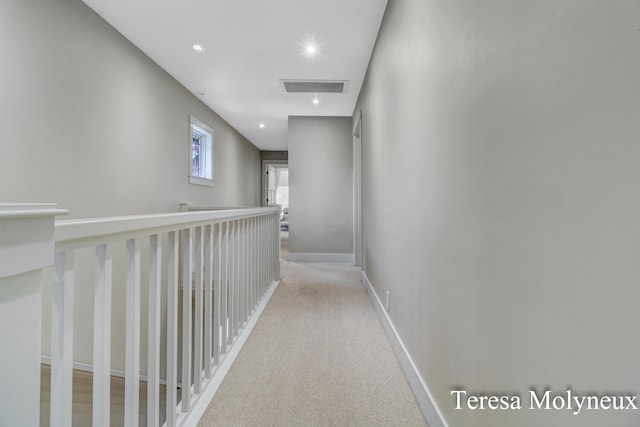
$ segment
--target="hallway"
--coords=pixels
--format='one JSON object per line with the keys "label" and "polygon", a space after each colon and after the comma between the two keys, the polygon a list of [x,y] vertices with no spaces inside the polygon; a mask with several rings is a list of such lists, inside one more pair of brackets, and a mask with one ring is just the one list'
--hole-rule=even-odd
{"label": "hallway", "polygon": [[203,426],[248,425],[326,425],[425,426],[425,422],[365,291],[359,281],[359,269],[346,264],[293,263],[282,260],[282,281],[199,424]]}

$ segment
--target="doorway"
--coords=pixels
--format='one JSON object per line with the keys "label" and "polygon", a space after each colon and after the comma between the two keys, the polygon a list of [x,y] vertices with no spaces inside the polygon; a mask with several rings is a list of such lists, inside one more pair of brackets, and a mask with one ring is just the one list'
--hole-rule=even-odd
{"label": "doorway", "polygon": [[[288,205],[288,160],[262,160],[262,197],[261,206],[274,206],[278,204],[278,197]],[[277,192],[280,187],[280,193]]]}
{"label": "doorway", "polygon": [[287,160],[263,160],[262,206],[280,206],[281,212],[280,217],[281,259],[287,259],[288,252],[289,230],[289,169]]}

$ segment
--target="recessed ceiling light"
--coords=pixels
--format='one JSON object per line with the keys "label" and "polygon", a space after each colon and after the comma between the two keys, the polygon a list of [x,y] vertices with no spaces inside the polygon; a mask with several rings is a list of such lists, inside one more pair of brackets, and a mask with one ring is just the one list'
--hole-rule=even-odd
{"label": "recessed ceiling light", "polygon": [[319,104],[319,100],[318,98],[314,98],[312,102],[314,103],[312,104]]}
{"label": "recessed ceiling light", "polygon": [[198,44],[194,44],[193,46],[192,44],[192,49],[197,52],[199,53],[205,51],[205,47],[202,45]]}
{"label": "recessed ceiling light", "polygon": [[315,54],[317,51],[316,47],[313,45],[311,44],[306,46],[305,51],[307,55],[311,56],[315,55]]}
{"label": "recessed ceiling light", "polygon": [[264,123],[260,123],[259,126],[260,128],[264,128],[265,126],[265,124]]}

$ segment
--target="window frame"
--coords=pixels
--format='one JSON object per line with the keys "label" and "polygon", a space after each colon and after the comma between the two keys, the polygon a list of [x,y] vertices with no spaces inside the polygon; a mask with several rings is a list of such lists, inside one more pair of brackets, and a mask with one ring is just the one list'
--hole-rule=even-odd
{"label": "window frame", "polygon": [[[189,164],[188,168],[189,182],[191,184],[201,185],[211,187],[215,187],[215,170],[214,166],[215,162],[215,157],[214,153],[215,149],[215,133],[214,129],[195,117],[191,115],[189,117],[189,123],[188,158]],[[193,174],[193,143],[194,131],[199,134],[203,134],[210,141],[205,141],[205,148],[211,148],[207,151],[210,153],[209,158],[204,160],[209,162],[209,166],[211,171],[211,179]],[[198,129],[194,129],[194,125]]]}

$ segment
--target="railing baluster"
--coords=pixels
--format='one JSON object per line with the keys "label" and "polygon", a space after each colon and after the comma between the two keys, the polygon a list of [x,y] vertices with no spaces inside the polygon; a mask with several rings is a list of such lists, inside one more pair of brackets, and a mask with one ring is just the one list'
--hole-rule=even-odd
{"label": "railing baluster", "polygon": [[214,225],[207,225],[205,229],[204,240],[204,374],[207,379],[211,377],[212,373],[212,310],[212,300],[213,296],[212,292],[213,278],[213,231]]}
{"label": "railing baluster", "polygon": [[250,252],[249,227],[249,218],[246,218],[245,221],[244,244],[245,250],[244,261],[245,275],[245,322],[247,322],[251,314],[251,307],[250,303],[251,299],[250,271],[250,261],[249,256]]}
{"label": "railing baluster", "polygon": [[265,258],[265,239],[266,241],[265,234],[265,217],[264,215],[260,217],[260,231],[261,243],[260,241],[261,259],[260,266],[261,282],[260,297],[262,298],[264,294],[265,290],[265,265],[266,267]]}
{"label": "railing baluster", "polygon": [[220,364],[220,341],[221,333],[220,329],[221,311],[221,302],[222,264],[222,253],[221,249],[222,235],[222,223],[215,224],[214,241],[214,278],[213,323],[213,357],[215,366]]}
{"label": "railing baluster", "polygon": [[270,257],[271,255],[270,262],[271,273],[270,280],[270,285],[275,277],[275,262],[276,258],[275,249],[275,238],[276,240],[274,225],[274,216],[269,214],[269,224],[270,240],[269,244],[270,250]]}
{"label": "railing baluster", "polygon": [[74,295],[74,265],[75,251],[59,253],[55,255],[55,272],[52,291],[53,304],[52,309],[52,329],[51,348],[52,356],[51,375],[50,426],[72,426],[73,339]]}
{"label": "railing baluster", "polygon": [[228,269],[229,247],[229,222],[225,222],[223,225],[224,233],[221,242],[221,255],[222,257],[220,291],[221,291],[220,302],[220,314],[221,330],[220,345],[221,343],[220,351],[223,355],[227,353],[228,317]]}
{"label": "railing baluster", "polygon": [[277,246],[278,241],[279,241],[276,228],[277,226],[274,215],[270,215],[271,221],[271,233],[272,239],[271,244],[272,262],[271,260],[272,269],[272,273],[271,282],[276,279],[276,275],[277,265],[279,257],[278,255],[279,249]]}
{"label": "railing baluster", "polygon": [[253,217],[249,219],[249,232],[247,236],[249,240],[249,256],[248,254],[249,270],[248,272],[249,276],[249,286],[250,290],[249,295],[249,315],[253,314],[255,307],[255,285],[253,281],[253,273],[254,269],[253,264],[253,253],[255,244],[253,240]]}
{"label": "railing baluster", "polygon": [[240,221],[236,219],[235,223],[234,244],[234,260],[235,258],[234,267],[234,321],[233,325],[234,331],[234,340],[239,334],[240,304],[239,306],[240,298],[240,288],[241,286],[239,274],[240,255],[239,250],[239,241]]}
{"label": "railing baluster", "polygon": [[238,241],[237,256],[238,260],[237,264],[238,280],[238,299],[237,306],[238,310],[237,323],[237,335],[242,330],[244,323],[244,289],[245,285],[243,275],[244,256],[243,235],[244,219],[240,218],[238,222],[237,243]]}
{"label": "railing baluster", "polygon": [[270,282],[270,278],[272,277],[271,271],[272,271],[272,259],[271,230],[271,219],[269,215],[266,215],[265,218],[266,225],[267,243],[266,247],[267,267],[267,276],[268,278],[267,287]]}
{"label": "railing baluster", "polygon": [[264,220],[266,229],[265,232],[267,238],[265,248],[266,252],[267,264],[267,279],[266,284],[268,288],[271,283],[271,276],[272,278],[271,270],[273,266],[272,256],[271,233],[271,215],[265,215]]}
{"label": "railing baluster", "polygon": [[276,277],[273,279],[277,281],[280,280],[280,249],[282,245],[282,235],[280,232],[280,217],[278,213],[275,213],[273,220],[275,223],[276,237],[275,241],[276,249],[276,256],[275,260],[276,266]]}
{"label": "railing baluster", "polygon": [[110,375],[111,353],[111,307],[112,285],[112,263],[110,249],[106,243],[96,246],[95,255],[95,282],[94,305],[94,330],[93,361],[94,365],[93,382],[93,427],[110,426]]}
{"label": "railing baluster", "polygon": [[227,345],[231,344],[233,340],[233,313],[234,315],[233,307],[234,273],[233,265],[235,258],[233,249],[234,221],[230,221],[228,224],[229,229],[228,238],[228,251],[227,272],[228,276],[227,281],[228,285],[227,294]]}
{"label": "railing baluster", "polygon": [[202,326],[203,314],[203,286],[203,262],[204,258],[203,243],[203,227],[195,227],[195,275],[193,292],[195,293],[194,316],[194,350],[193,363],[194,393],[198,394],[201,392],[202,378],[202,350],[203,330]]}
{"label": "railing baluster", "polygon": [[125,350],[126,352],[125,371],[125,407],[124,420],[125,426],[138,426],[139,420],[139,403],[140,341],[140,251],[135,239],[127,239],[126,244],[126,344]]}
{"label": "railing baluster", "polygon": [[279,261],[279,232],[277,229],[277,224],[275,219],[275,215],[270,215],[271,219],[271,230],[272,240],[271,244],[272,250],[272,278],[271,282],[277,278],[277,268]]}
{"label": "railing baluster", "polygon": [[[93,426],[110,426],[111,352],[112,319],[113,279],[124,275],[126,290],[125,313],[125,331],[115,331],[114,337],[125,333],[125,387],[124,426],[138,426],[140,414],[139,402],[141,359],[141,323],[147,321],[148,342],[147,357],[148,390],[146,412],[148,425],[158,426],[162,417],[160,413],[160,361],[163,348],[160,341],[164,326],[161,304],[165,272],[167,279],[166,345],[167,369],[166,426],[175,427],[192,416],[196,395],[205,392],[215,374],[214,370],[236,342],[276,277],[279,269],[278,218],[272,209],[256,209],[246,214],[235,211],[228,214],[187,214],[182,218],[176,217],[167,222],[164,216],[157,226],[150,226],[139,218],[118,219],[113,231],[107,229],[109,220],[101,219],[92,230],[84,220],[80,227],[72,221],[55,226],[59,253],[55,255],[55,273],[52,290],[52,337],[51,426],[70,426],[72,422],[74,257],[76,250],[95,249],[93,324]],[[126,251],[121,273],[115,272],[111,256],[112,245],[123,245]],[[148,319],[141,319],[141,276],[148,276]],[[141,252],[146,252],[147,241],[142,239],[149,239],[149,263],[141,273]],[[168,240],[166,247],[167,271],[163,270],[162,244]],[[182,297],[182,307],[177,307]]]}
{"label": "railing baluster", "polygon": [[166,407],[166,427],[176,427],[177,407],[177,375],[178,369],[177,365],[178,347],[178,266],[179,259],[177,231],[171,231],[168,236],[168,257],[167,290],[167,374]]}
{"label": "railing baluster", "polygon": [[228,243],[229,247],[228,254],[229,252],[228,265],[228,279],[229,287],[227,295],[228,297],[228,320],[227,345],[232,345],[235,334],[234,322],[235,316],[235,297],[235,251],[235,220],[229,222],[230,229],[229,234],[229,239]]}
{"label": "railing baluster", "polygon": [[260,260],[260,267],[259,269],[261,277],[261,285],[260,294],[261,298],[264,293],[265,269],[264,243],[265,239],[264,232],[264,216],[260,216],[260,253],[261,251]]}
{"label": "railing baluster", "polygon": [[258,223],[258,217],[253,217],[253,245],[252,268],[252,277],[254,292],[254,308],[257,306],[260,300],[259,291],[258,259],[259,252]]}
{"label": "railing baluster", "polygon": [[244,255],[245,297],[245,321],[248,321],[252,311],[251,308],[251,293],[250,270],[250,218],[246,218],[245,221],[244,244],[245,249],[244,251]]}
{"label": "railing baluster", "polygon": [[247,270],[248,268],[248,249],[247,236],[248,222],[247,218],[242,218],[242,263],[242,288],[243,292],[242,303],[242,325],[246,324],[248,317],[249,312],[248,305],[249,286]]}
{"label": "railing baluster", "polygon": [[255,246],[254,237],[253,220],[252,216],[249,220],[249,232],[248,236],[249,240],[249,254],[248,258],[249,266],[249,314],[253,314],[255,306],[256,292],[255,288],[255,284],[253,278],[254,267],[253,266],[253,254]]}
{"label": "railing baluster", "polygon": [[273,279],[276,280],[279,276],[278,269],[279,271],[279,255],[280,249],[279,245],[280,239],[280,233],[278,228],[279,226],[277,222],[276,217],[272,214],[272,234],[273,238],[272,247],[274,252],[273,257],[274,272]]}
{"label": "railing baluster", "polygon": [[234,339],[239,336],[239,332],[241,313],[240,307],[241,297],[241,290],[240,265],[241,261],[240,250],[240,229],[241,221],[237,220],[235,223],[234,254],[235,261],[234,266],[234,277],[235,281],[234,292]]}
{"label": "railing baluster", "polygon": [[160,319],[161,289],[160,284],[161,280],[162,248],[158,234],[153,234],[149,240],[149,266],[148,313],[148,377],[147,400],[147,426],[155,426],[159,425],[160,421],[159,415],[160,411],[159,397],[160,381],[160,342],[161,326]]}
{"label": "railing baluster", "polygon": [[258,252],[259,254],[258,245],[258,224],[257,217],[253,217],[252,220],[253,235],[252,242],[253,247],[252,260],[252,276],[254,299],[254,310],[257,305],[259,301],[258,274],[257,268],[258,264]]}
{"label": "railing baluster", "polygon": [[268,265],[267,263],[268,271],[268,279],[269,277],[268,284],[272,283],[271,282],[271,278],[273,277],[273,259],[272,230],[272,223],[271,216],[267,214],[266,218],[267,228],[267,236],[268,240],[267,249],[267,255]]}
{"label": "railing baluster", "polygon": [[235,337],[239,336],[239,332],[242,325],[241,321],[242,317],[242,307],[241,309],[242,293],[241,268],[240,268],[242,260],[241,255],[241,226],[242,220],[238,220],[236,223],[236,252],[236,291],[235,293],[236,297],[236,301],[235,305],[236,309],[235,324]]}
{"label": "railing baluster", "polygon": [[182,315],[182,372],[181,378],[182,386],[181,401],[182,403],[181,410],[185,413],[189,412],[191,405],[191,366],[192,350],[191,346],[192,330],[191,312],[192,302],[192,284],[192,262],[193,258],[192,235],[192,229],[188,228],[181,231],[182,271],[183,310]]}
{"label": "railing baluster", "polygon": [[266,215],[267,235],[267,247],[266,245],[267,253],[267,271],[268,273],[267,288],[271,283],[273,275],[273,265],[274,267],[273,258],[273,247],[272,243],[273,239],[273,235],[271,215]]}
{"label": "railing baluster", "polygon": [[262,278],[261,273],[261,245],[260,247],[262,241],[261,236],[261,227],[260,229],[261,221],[261,217],[259,216],[255,218],[256,224],[256,252],[255,265],[256,273],[255,271],[256,279],[256,287],[257,297],[259,301],[261,298],[261,288]]}

